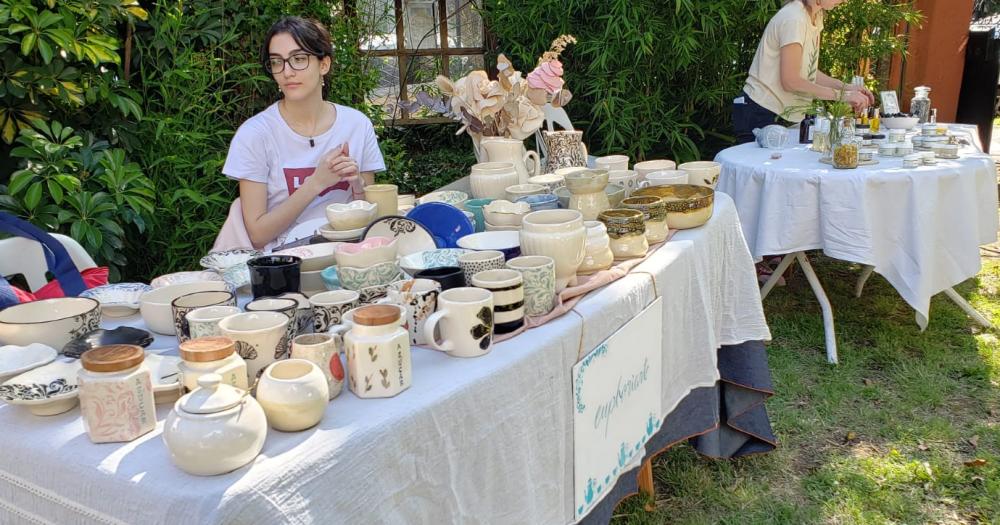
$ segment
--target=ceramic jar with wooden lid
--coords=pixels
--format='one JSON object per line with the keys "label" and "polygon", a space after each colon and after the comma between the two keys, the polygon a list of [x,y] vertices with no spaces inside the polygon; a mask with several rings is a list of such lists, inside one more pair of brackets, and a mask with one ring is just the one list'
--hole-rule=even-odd
{"label": "ceramic jar with wooden lid", "polygon": [[131,441],[155,428],[156,418],[151,373],[144,364],[145,354],[141,347],[133,345],[109,345],[96,348],[81,355],[82,368],[78,373],[79,394],[84,426],[92,442],[99,443]]}
{"label": "ceramic jar with wooden lid", "polygon": [[185,391],[193,391],[198,385],[198,379],[203,375],[211,373],[220,374],[223,383],[246,391],[249,387],[246,361],[236,353],[236,342],[228,337],[215,336],[190,339],[179,345],[179,354],[182,360],[178,367],[182,375],[182,381]]}
{"label": "ceramic jar with wooden lid", "polygon": [[408,329],[400,325],[400,309],[392,305],[372,305],[356,309],[353,314],[352,327],[344,336],[344,346],[347,357],[350,388],[358,397],[365,398],[392,397],[406,389],[412,384],[412,370]]}

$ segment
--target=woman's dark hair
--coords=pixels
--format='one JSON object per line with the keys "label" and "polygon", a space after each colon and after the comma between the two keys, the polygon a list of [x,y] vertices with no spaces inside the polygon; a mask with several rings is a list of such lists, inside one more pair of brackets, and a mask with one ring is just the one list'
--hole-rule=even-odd
{"label": "woman's dark hair", "polygon": [[[332,57],[333,49],[329,31],[319,21],[296,16],[288,16],[280,19],[271,26],[263,42],[260,53],[260,61],[267,75],[271,75],[269,63],[270,55],[269,45],[272,39],[277,33],[288,33],[302,50],[316,56],[320,61],[325,57]],[[323,86],[323,93],[324,99],[327,94],[328,86]]]}

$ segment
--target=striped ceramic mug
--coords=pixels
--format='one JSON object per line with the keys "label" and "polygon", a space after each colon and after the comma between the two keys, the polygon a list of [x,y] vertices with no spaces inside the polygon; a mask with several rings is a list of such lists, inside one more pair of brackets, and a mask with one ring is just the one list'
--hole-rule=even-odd
{"label": "striped ceramic mug", "polygon": [[512,332],[520,328],[524,322],[524,295],[523,278],[520,272],[508,269],[493,269],[479,272],[472,277],[473,286],[491,291],[493,295],[494,327],[494,333],[501,334]]}

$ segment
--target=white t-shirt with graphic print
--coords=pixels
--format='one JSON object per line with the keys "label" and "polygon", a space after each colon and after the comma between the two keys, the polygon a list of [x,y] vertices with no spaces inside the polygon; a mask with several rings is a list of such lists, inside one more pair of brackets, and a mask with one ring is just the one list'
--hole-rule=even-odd
{"label": "white t-shirt with graphic print", "polygon": [[[372,122],[360,111],[335,103],[336,119],[329,130],[312,138],[314,146],[310,146],[309,138],[294,132],[281,116],[276,102],[243,123],[233,137],[222,172],[231,179],[246,180],[267,184],[267,209],[271,210],[289,198],[313,173],[322,156],[344,143],[348,144],[350,156],[356,160],[361,172],[385,171],[385,166]],[[326,204],[338,202],[350,202],[352,195],[348,182],[342,182],[327,189],[311,202],[289,230],[301,223],[324,217]],[[287,231],[264,248],[269,249],[284,242]]]}

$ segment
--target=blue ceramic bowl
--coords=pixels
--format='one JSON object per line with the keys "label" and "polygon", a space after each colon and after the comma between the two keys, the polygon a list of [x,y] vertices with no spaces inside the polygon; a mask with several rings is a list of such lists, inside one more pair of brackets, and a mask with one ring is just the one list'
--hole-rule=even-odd
{"label": "blue ceramic bowl", "polygon": [[520,256],[520,241],[519,236],[520,232],[516,231],[493,231],[489,232],[484,232],[467,235],[458,240],[458,246],[465,249],[477,251],[488,250],[495,250],[503,252],[506,260]]}
{"label": "blue ceramic bowl", "polygon": [[532,212],[541,210],[556,209],[559,207],[558,197],[554,194],[539,194],[535,195],[530,195],[518,198],[516,202],[525,202],[529,204]]}
{"label": "blue ceramic bowl", "polygon": [[338,290],[343,289],[339,279],[336,266],[329,266],[321,272],[321,277],[327,290]]}

